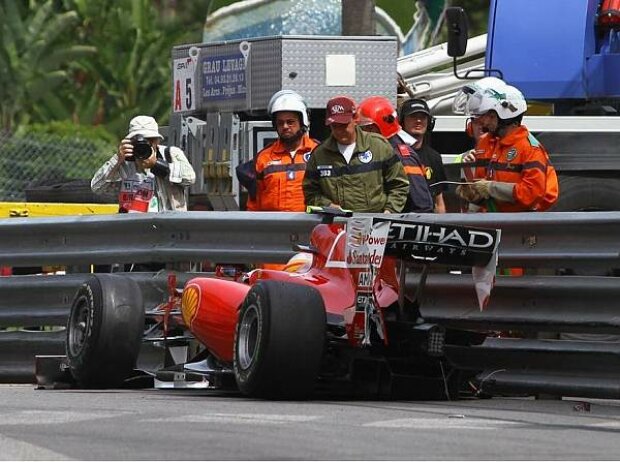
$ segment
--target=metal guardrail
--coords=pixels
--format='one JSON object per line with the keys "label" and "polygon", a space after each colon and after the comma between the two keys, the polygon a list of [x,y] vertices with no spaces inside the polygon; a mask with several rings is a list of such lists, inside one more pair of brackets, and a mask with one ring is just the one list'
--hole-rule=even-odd
{"label": "metal guardrail", "polygon": [[[321,219],[317,216],[292,213],[213,212],[188,212],[159,214],[13,219],[0,220],[0,266],[25,266],[51,264],[73,264],[204,260],[240,263],[284,261],[293,254],[292,243],[308,243],[310,231]],[[428,320],[448,326],[485,331],[518,330],[535,337],[538,332],[620,333],[620,319],[615,308],[620,290],[617,278],[589,276],[550,276],[498,277],[489,306],[482,312],[478,310],[470,275],[430,274],[423,295],[422,315]],[[524,267],[534,272],[551,273],[558,268],[570,268],[577,272],[601,271],[620,266],[620,212],[571,213],[561,213],[408,215],[413,221],[424,223],[441,223],[502,229],[502,237],[499,249],[499,262],[501,267]],[[0,278],[0,326],[64,325],[74,293],[86,275],[20,276]],[[32,381],[33,354],[57,354],[63,351],[64,333],[63,332],[0,331],[0,381]],[[500,340],[479,346],[477,358],[488,358],[489,364],[480,367],[496,367],[509,350],[518,356],[525,351],[533,361],[538,357],[549,358],[563,350],[569,359],[575,353],[585,362],[608,358],[611,368],[617,356],[616,343],[608,347],[588,341],[580,344],[586,351],[573,352],[576,343],[563,341],[531,343],[520,348],[514,341],[509,348]],[[155,304],[165,300],[167,277],[134,273],[129,276],[138,278],[148,303]],[[523,382],[523,370],[506,369],[494,384],[498,388],[515,377]],[[545,383],[538,389],[556,389],[542,378],[545,373],[560,377],[562,373],[541,369],[527,383]],[[600,379],[601,391],[610,378],[591,378],[594,388]],[[466,360],[467,352],[454,355],[455,361]],[[416,282],[415,275],[406,282],[412,287]],[[518,388],[520,384],[511,382],[508,387]],[[514,367],[520,361],[516,360],[506,367]]]}
{"label": "metal guardrail", "polygon": [[445,221],[460,225],[499,228],[502,232],[499,254],[500,265],[533,268],[557,268],[606,269],[620,265],[620,242],[617,237],[620,230],[620,212],[546,212],[540,213],[453,214],[431,215],[426,220],[437,222]]}
{"label": "metal guardrail", "polygon": [[585,276],[538,276],[506,277],[498,276],[488,305],[483,311],[479,310],[470,275],[430,274],[427,280],[421,311],[426,320],[457,328],[488,331],[490,326],[495,330],[514,330],[533,333],[543,331],[612,334],[620,334],[620,310],[617,305],[620,295],[620,279],[613,277]]}
{"label": "metal guardrail", "polygon": [[421,311],[426,321],[458,329],[475,330],[489,334],[479,346],[446,346],[446,354],[452,364],[462,371],[471,371],[476,374],[471,381],[481,394],[541,394],[565,396],[585,396],[599,398],[620,399],[620,317],[617,302],[620,296],[620,282],[617,277],[549,276],[497,277],[489,305],[481,312],[472,297],[473,291],[469,274],[458,277],[434,274],[428,278]]}
{"label": "metal guardrail", "polygon": [[118,263],[160,261],[160,262],[209,260],[233,263],[286,261],[293,253],[292,244],[299,242],[306,243],[313,226],[320,222],[320,217],[305,214],[234,212],[170,212],[158,214],[120,214],[109,216],[83,216],[48,218],[16,218],[0,220],[0,265],[25,266],[51,264]]}
{"label": "metal guardrail", "polygon": [[[89,276],[89,274],[69,274],[65,275],[22,276],[0,277],[0,327],[26,326],[30,327],[49,326],[64,326],[66,322],[73,299],[78,288]],[[168,296],[168,286],[167,278],[168,272],[164,271],[157,273],[115,273],[129,277],[137,282],[141,290],[145,306],[154,306],[166,300]],[[212,273],[176,273],[177,279],[177,287],[182,288],[185,283],[193,277]]]}
{"label": "metal guardrail", "polygon": [[[0,330],[0,382],[32,382],[35,374],[34,355],[64,355],[66,333],[64,329],[42,330],[43,327],[62,327],[66,325],[73,299],[78,288],[90,274],[70,274],[66,275],[20,276],[0,277],[0,327],[19,328],[8,330]],[[168,272],[164,271],[157,273],[116,273],[129,277],[137,282],[141,290],[146,307],[153,307],[165,301],[168,296]],[[188,280],[199,275],[212,275],[208,273],[175,273],[177,277],[177,287],[181,289]]]}
{"label": "metal guardrail", "polygon": [[469,383],[478,388],[479,392],[489,394],[547,394],[563,396],[584,396],[597,398],[620,399],[620,342],[554,340],[519,338],[487,338],[482,345],[470,347],[446,346],[446,355],[462,370],[482,371]]}
{"label": "metal guardrail", "polygon": [[66,334],[65,330],[57,331],[37,331],[19,330],[17,331],[0,331],[0,382],[7,383],[33,383],[35,376],[35,355],[65,355],[65,340]]}
{"label": "metal guardrail", "polygon": [[[487,331],[491,325],[497,330],[516,330],[530,332],[549,330],[568,332],[620,334],[620,318],[616,304],[620,297],[620,280],[611,277],[551,276],[497,277],[491,301],[484,311],[479,311],[470,275],[430,274],[423,292],[422,314],[427,321],[440,323],[449,327]],[[0,326],[64,326],[77,288],[90,275],[86,274],[34,276],[17,276],[0,278]],[[156,273],[118,273],[136,280],[140,286],[146,306],[154,306],[167,299],[167,272]],[[186,281],[199,275],[211,277],[212,273],[177,273],[177,286],[181,289]],[[407,290],[413,294],[418,279],[417,275],[411,273],[407,278]],[[588,293],[589,310],[583,310],[583,293]]]}
{"label": "metal guardrail", "polygon": [[[283,262],[293,254],[292,243],[307,243],[311,229],[320,221],[320,217],[298,213],[210,212],[173,212],[158,214],[141,214],[24,219],[18,218],[0,220],[0,265],[21,266],[52,264],[114,263],[128,262],[208,260],[235,263],[268,262]],[[600,268],[620,267],[620,212],[549,212],[540,213],[466,214],[411,214],[406,216],[423,223],[448,223],[458,225],[499,228],[503,231],[498,257],[501,265],[537,268],[585,267]]]}

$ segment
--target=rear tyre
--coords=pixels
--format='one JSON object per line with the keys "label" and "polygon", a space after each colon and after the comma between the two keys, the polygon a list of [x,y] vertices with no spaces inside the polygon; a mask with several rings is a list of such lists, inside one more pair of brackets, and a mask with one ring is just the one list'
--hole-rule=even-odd
{"label": "rear tyre", "polygon": [[243,393],[254,397],[274,399],[305,399],[312,393],[319,372],[326,336],[326,316],[323,301],[318,291],[310,287],[277,281],[263,281],[252,287],[242,305],[236,329],[234,347],[234,362],[233,366],[237,385]]}
{"label": "rear tyre", "polygon": [[80,386],[87,388],[113,388],[121,386],[124,380],[132,374],[140,348],[144,329],[144,308],[141,290],[136,282],[129,278],[111,274],[91,275],[78,290],[72,305],[67,326],[66,353],[72,374]]}
{"label": "rear tyre", "polygon": [[573,176],[563,174],[559,176],[559,195],[558,200],[549,211],[559,212],[570,211],[611,211],[620,209],[620,178],[614,178],[600,177],[602,178]]}
{"label": "rear tyre", "polygon": [[[548,211],[557,212],[584,211],[609,211],[620,210],[620,178],[571,176],[563,174],[559,176],[559,197],[557,203]],[[579,275],[584,276],[607,275],[618,275],[618,270],[614,268],[605,269],[569,268],[563,268],[558,272],[563,275]]]}

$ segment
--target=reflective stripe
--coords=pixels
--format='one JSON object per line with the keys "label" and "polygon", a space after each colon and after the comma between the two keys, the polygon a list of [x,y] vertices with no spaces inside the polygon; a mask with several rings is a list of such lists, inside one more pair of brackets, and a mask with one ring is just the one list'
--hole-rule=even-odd
{"label": "reflective stripe", "polygon": [[424,172],[422,168],[417,166],[413,166],[405,165],[404,168],[406,174],[411,175],[416,175],[425,176]]}
{"label": "reflective stripe", "polygon": [[546,173],[547,167],[546,165],[540,162],[536,161],[531,161],[533,162],[526,162],[523,167],[524,170],[529,169],[538,169],[542,171],[544,173]]}
{"label": "reflective stripe", "polygon": [[504,171],[509,172],[518,173],[522,172],[524,166],[521,164],[516,164],[500,162],[490,162],[488,168],[489,166],[490,171]]}
{"label": "reflective stripe", "polygon": [[503,171],[519,173],[524,170],[533,169],[540,169],[543,173],[546,172],[546,166],[540,162],[536,161],[532,162],[528,162],[524,164],[516,164],[500,162],[489,162],[489,169],[497,171]]}
{"label": "reflective stripe", "polygon": [[[365,164],[353,165],[348,165],[330,169],[331,173],[328,177],[333,178],[350,175],[364,173],[386,169],[393,165],[394,163],[400,160],[395,156],[384,161],[376,161]],[[320,174],[320,170],[307,170],[306,174],[308,178],[315,179],[321,178]]]}
{"label": "reflective stripe", "polygon": [[294,164],[280,164],[270,165],[257,174],[257,179],[260,180],[264,179],[267,176],[271,174],[290,171],[303,171],[307,168],[305,163],[296,163]]}
{"label": "reflective stripe", "polygon": [[538,147],[540,146],[540,142],[530,133],[528,133],[528,140],[533,147]]}
{"label": "reflective stripe", "polygon": [[486,167],[489,165],[490,161],[490,159],[486,158],[488,159],[478,159],[473,162],[467,163],[464,164],[469,164],[469,166],[478,167]]}
{"label": "reflective stripe", "polygon": [[401,161],[400,160],[396,155],[393,156],[383,161],[384,165],[384,168],[388,168]]}

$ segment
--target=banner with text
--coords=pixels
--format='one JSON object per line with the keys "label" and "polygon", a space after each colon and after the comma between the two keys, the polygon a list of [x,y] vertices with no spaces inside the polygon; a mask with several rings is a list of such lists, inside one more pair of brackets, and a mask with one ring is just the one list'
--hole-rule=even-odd
{"label": "banner with text", "polygon": [[247,91],[246,86],[246,58],[242,52],[233,54],[218,56],[210,56],[203,58],[201,63],[202,85],[202,95],[203,101],[214,100],[245,100]]}

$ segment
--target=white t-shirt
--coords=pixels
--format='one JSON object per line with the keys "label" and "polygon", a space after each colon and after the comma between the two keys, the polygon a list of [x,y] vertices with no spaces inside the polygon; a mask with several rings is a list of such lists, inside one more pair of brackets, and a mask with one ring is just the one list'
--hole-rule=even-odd
{"label": "white t-shirt", "polygon": [[341,144],[337,143],[338,148],[340,152],[343,156],[348,165],[349,164],[353,155],[356,144],[354,143],[346,145]]}

